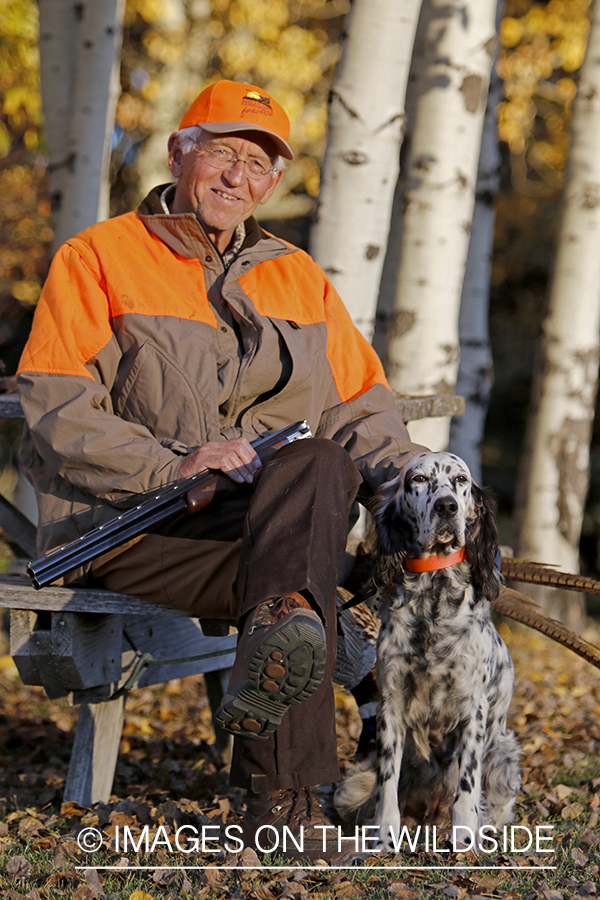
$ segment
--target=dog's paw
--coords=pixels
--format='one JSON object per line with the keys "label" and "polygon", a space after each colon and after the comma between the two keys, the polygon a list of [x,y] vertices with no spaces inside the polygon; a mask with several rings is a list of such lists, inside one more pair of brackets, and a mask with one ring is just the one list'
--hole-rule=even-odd
{"label": "dog's paw", "polygon": [[400,852],[399,843],[400,825],[385,824],[380,826],[379,835],[379,839],[377,845],[377,852],[385,854],[396,854]]}

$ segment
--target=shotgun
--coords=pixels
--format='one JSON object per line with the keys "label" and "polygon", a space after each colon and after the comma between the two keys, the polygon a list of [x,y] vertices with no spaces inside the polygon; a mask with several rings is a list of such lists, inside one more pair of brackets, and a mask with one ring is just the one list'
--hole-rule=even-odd
{"label": "shotgun", "polygon": [[[105,553],[142,534],[146,533],[181,512],[193,513],[201,511],[208,505],[216,494],[235,487],[236,483],[221,473],[213,471],[205,471],[192,476],[161,491],[154,496],[75,540],[51,551],[43,557],[29,563],[27,572],[35,589],[43,588],[72,570],[88,563]],[[263,463],[277,450],[289,443],[312,436],[306,420],[273,432],[266,432],[251,443]]]}

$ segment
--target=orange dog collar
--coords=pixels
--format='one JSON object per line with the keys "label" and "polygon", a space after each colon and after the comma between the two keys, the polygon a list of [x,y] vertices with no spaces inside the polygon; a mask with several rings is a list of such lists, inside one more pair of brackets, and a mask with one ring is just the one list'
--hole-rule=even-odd
{"label": "orange dog collar", "polygon": [[416,558],[412,559],[408,558],[403,560],[403,565],[406,570],[412,573],[422,573],[446,568],[458,564],[466,559],[466,548],[464,547],[454,553],[447,556],[433,556],[425,558]]}

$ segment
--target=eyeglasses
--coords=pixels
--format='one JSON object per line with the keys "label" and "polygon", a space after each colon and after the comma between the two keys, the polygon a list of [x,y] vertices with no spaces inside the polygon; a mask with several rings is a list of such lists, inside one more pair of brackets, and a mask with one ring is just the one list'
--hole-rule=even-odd
{"label": "eyeglasses", "polygon": [[196,144],[197,151],[206,161],[210,165],[216,169],[223,171],[231,168],[241,161],[244,165],[248,179],[258,180],[266,177],[274,171],[275,165],[266,159],[255,157],[250,157],[246,159],[239,158],[232,148],[221,146],[212,148]]}

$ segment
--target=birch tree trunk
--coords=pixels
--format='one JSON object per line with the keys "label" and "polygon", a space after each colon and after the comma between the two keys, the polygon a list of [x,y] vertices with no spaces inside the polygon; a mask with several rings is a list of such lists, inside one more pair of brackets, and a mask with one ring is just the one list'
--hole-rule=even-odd
{"label": "birch tree trunk", "polygon": [[[595,0],[589,41],[574,107],[571,148],[567,172],[558,247],[550,291],[548,311],[543,323],[532,395],[532,404],[517,496],[517,554],[536,561],[550,563],[568,572],[579,572],[579,541],[589,475],[589,448],[597,387],[599,355],[600,293],[600,0]],[[581,628],[584,621],[584,603],[575,595],[547,589],[540,595],[546,612],[561,619],[572,628]]]}
{"label": "birch tree trunk", "polygon": [[39,45],[40,49],[41,89],[48,158],[47,171],[53,220],[59,215],[63,204],[64,184],[68,162],[66,139],[68,132],[76,77],[77,55],[82,16],[82,6],[73,0],[38,0],[40,27]]}
{"label": "birch tree trunk", "polygon": [[[413,73],[417,95],[406,176],[401,254],[386,361],[387,375],[394,390],[408,394],[451,393],[455,390],[459,358],[458,327],[460,300],[474,204],[477,167],[495,36],[496,0],[424,0],[424,40],[417,42],[413,59]],[[410,436],[436,450],[448,445],[449,419],[430,419],[412,423]]]}
{"label": "birch tree trunk", "polygon": [[377,297],[390,221],[393,196],[399,170],[399,154],[404,122],[404,100],[414,38],[421,0],[405,0],[391,3],[387,0],[354,0],[350,11],[345,47],[330,97],[329,118],[329,138],[325,156],[317,217],[311,232],[311,254],[329,275],[349,310],[356,325],[368,340],[372,338]]}
{"label": "birch tree trunk", "polygon": [[122,35],[124,0],[83,0],[77,3],[69,3],[64,0],[40,0],[41,37],[40,42],[44,113],[49,141],[51,192],[54,199],[54,248],[82,229],[108,216],[109,204],[108,170],[115,112],[119,91],[119,63]]}
{"label": "birch tree trunk", "polygon": [[[464,459],[476,481],[482,485],[481,447],[493,380],[493,367],[489,331],[489,299],[495,216],[495,202],[500,186],[500,157],[498,141],[496,109],[502,97],[502,84],[500,78],[492,71],[490,87],[484,121],[477,179],[475,202],[460,305],[459,328],[460,361],[455,393],[465,397],[465,413],[452,419],[450,429],[449,450]],[[498,25],[500,8],[503,4],[499,4],[496,20]]]}

